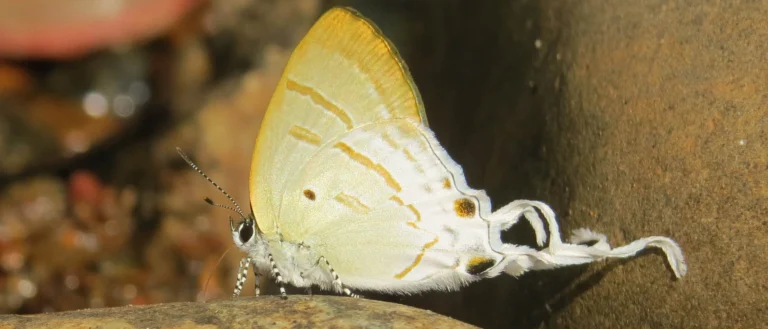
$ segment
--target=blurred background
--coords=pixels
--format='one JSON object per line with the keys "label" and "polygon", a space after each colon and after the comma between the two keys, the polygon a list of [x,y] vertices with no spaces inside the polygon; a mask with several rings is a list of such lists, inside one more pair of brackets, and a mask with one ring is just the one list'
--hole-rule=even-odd
{"label": "blurred background", "polygon": [[[767,6],[757,2],[744,3],[687,1],[551,0],[468,1],[464,0],[0,0],[0,313],[32,314],[76,309],[230,298],[241,253],[234,249],[218,260],[232,244],[226,211],[205,204],[205,196],[226,204],[226,199],[176,155],[178,146],[243,205],[248,204],[248,179],[251,154],[264,111],[291,51],[322,12],[335,5],[351,5],[377,24],[402,54],[424,99],[430,125],[451,156],[463,166],[469,185],[486,190],[497,207],[515,199],[544,200],[558,213],[564,237],[573,228],[588,227],[607,234],[614,247],[648,235],[667,235],[680,242],[691,267],[687,278],[673,281],[660,253],[650,251],[633,260],[484,280],[455,293],[432,292],[414,296],[385,296],[362,292],[366,297],[421,307],[487,328],[594,328],[626,327],[679,328],[760,327],[767,323],[768,288],[763,269],[767,267],[768,159],[768,96]],[[531,244],[530,229],[518,224],[504,239]],[[272,281],[263,280],[263,294],[276,294]],[[250,276],[244,295],[253,294]]]}
{"label": "blurred background", "polygon": [[[462,133],[470,122],[484,122],[471,111],[489,76],[491,84],[506,85],[509,76],[526,76],[520,68],[530,65],[535,39],[521,36],[522,50],[511,53],[522,64],[491,72],[493,61],[487,56],[499,34],[478,35],[475,31],[501,24],[501,14],[487,26],[462,26],[457,19],[468,14],[466,6],[455,0],[438,4],[426,1],[214,0],[68,0],[0,1],[0,313],[28,314],[88,308],[230,298],[241,253],[234,248],[219,265],[218,260],[232,244],[226,212],[203,203],[204,196],[225,203],[224,197],[180,159],[174,148],[179,145],[214,179],[243,204],[248,204],[248,170],[253,147],[267,103],[291,51],[320,14],[335,4],[353,6],[378,24],[404,55],[424,96],[431,122],[443,142],[459,149],[473,138]],[[450,300],[439,293],[413,297],[367,296],[424,307],[471,321],[480,306],[465,313],[455,312],[469,305],[456,294]],[[533,22],[524,2],[508,4],[508,10],[521,18],[514,25],[522,35],[534,35]],[[477,178],[491,154],[486,152],[481,159],[465,163]],[[521,79],[514,92],[535,93],[535,86]],[[494,286],[474,290],[477,299]],[[270,282],[264,282],[266,294],[276,293]],[[456,91],[473,91],[468,97]],[[519,98],[508,93],[509,102]],[[465,153],[465,159],[478,153]]]}

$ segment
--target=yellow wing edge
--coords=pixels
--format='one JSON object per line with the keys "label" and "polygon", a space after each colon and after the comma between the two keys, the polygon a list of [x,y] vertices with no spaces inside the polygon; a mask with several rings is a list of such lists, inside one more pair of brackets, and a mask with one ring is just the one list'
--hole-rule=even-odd
{"label": "yellow wing edge", "polygon": [[334,7],[327,11],[318,21],[322,20],[327,17],[332,18],[336,16],[349,17],[350,15],[354,19],[365,24],[369,28],[371,33],[383,41],[383,43],[388,49],[392,59],[398,64],[403,79],[408,82],[412,94],[417,103],[419,111],[419,120],[423,125],[428,126],[428,122],[422,98],[409,69],[399,52],[390,39],[386,37],[377,25],[358,11],[350,7]]}
{"label": "yellow wing edge", "polygon": [[[321,15],[293,51],[295,53],[305,42],[313,42],[306,37],[312,35],[313,30],[326,29],[325,33],[343,33],[343,31],[334,31],[335,27],[330,26],[343,26],[347,24],[363,24],[374,38],[380,40],[387,49],[391,59],[396,63],[400,70],[401,78],[407,82],[418,111],[418,121],[427,127],[428,123],[422,98],[407,66],[393,43],[383,33],[377,25],[353,8],[341,6],[337,6],[330,9]],[[262,134],[268,133],[271,114],[275,111],[273,102],[278,93],[284,92],[281,88],[287,81],[287,73],[294,64],[296,57],[292,54],[287,63],[262,121],[252,157],[251,170],[249,180],[249,187],[251,206],[252,208],[257,197],[266,197],[258,196],[256,179],[258,168],[257,162],[262,160],[261,147]]]}

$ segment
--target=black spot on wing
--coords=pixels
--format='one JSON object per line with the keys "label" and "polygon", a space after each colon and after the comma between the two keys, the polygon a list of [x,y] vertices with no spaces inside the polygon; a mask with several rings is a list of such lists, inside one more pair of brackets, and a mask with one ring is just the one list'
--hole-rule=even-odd
{"label": "black spot on wing", "polygon": [[497,263],[494,259],[483,257],[474,257],[470,259],[466,267],[466,273],[473,275],[479,275],[492,267]]}

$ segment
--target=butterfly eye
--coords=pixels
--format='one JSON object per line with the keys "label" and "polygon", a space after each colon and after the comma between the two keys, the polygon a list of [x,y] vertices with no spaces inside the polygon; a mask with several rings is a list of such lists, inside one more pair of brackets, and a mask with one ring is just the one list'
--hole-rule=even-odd
{"label": "butterfly eye", "polygon": [[251,226],[249,222],[243,222],[240,227],[239,232],[239,236],[240,242],[244,244],[245,243],[251,239],[254,233],[254,229],[252,224]]}

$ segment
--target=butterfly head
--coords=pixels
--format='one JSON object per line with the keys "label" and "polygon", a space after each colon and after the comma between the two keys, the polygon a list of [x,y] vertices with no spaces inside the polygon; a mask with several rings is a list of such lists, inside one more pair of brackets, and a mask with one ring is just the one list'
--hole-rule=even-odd
{"label": "butterfly head", "polygon": [[234,219],[230,216],[230,226],[234,243],[239,248],[245,250],[250,249],[249,246],[255,243],[257,238],[258,233],[258,229],[255,221],[252,216],[242,218],[240,222],[236,226]]}

